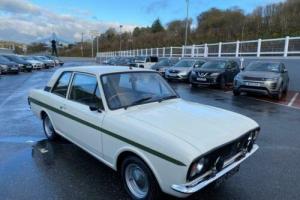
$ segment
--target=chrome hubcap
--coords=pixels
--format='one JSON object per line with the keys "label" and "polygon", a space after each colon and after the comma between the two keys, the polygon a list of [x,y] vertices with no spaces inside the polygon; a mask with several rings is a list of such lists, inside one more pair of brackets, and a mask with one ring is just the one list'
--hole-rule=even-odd
{"label": "chrome hubcap", "polygon": [[47,116],[44,121],[45,132],[48,137],[52,137],[53,133],[54,133],[54,129],[50,120],[48,116]]}
{"label": "chrome hubcap", "polygon": [[130,191],[135,197],[139,198],[143,198],[147,196],[149,189],[149,183],[147,175],[145,173],[138,165],[134,164],[130,164],[126,167],[125,172],[125,178],[127,186]]}

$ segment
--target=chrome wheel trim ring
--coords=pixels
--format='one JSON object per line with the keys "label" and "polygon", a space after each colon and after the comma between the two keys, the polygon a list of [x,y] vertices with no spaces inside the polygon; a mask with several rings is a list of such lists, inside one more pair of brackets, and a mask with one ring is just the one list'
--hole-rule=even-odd
{"label": "chrome wheel trim ring", "polygon": [[126,184],[131,193],[137,198],[141,199],[146,197],[149,191],[149,182],[148,178],[146,174],[137,164],[132,163],[128,165],[127,166],[125,170],[125,176]]}
{"label": "chrome wheel trim ring", "polygon": [[54,133],[54,129],[52,124],[48,116],[46,116],[44,120],[44,122],[45,132],[48,137],[52,137]]}

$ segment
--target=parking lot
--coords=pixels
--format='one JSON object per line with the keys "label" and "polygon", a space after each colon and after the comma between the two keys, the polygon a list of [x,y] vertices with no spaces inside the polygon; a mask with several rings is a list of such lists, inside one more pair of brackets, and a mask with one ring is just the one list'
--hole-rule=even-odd
{"label": "parking lot", "polygon": [[[48,142],[45,138],[41,121],[34,116],[28,107],[27,100],[28,91],[33,88],[42,88],[56,69],[49,69],[30,73],[22,73],[18,75],[5,75],[0,78],[0,154],[0,195],[2,199],[129,199],[122,187],[117,174],[109,168],[79,148],[67,141]],[[214,88],[201,87],[192,89],[187,83],[179,82],[171,82],[172,87],[176,90],[183,99],[218,107],[236,112],[252,118],[261,125],[261,133],[258,140],[259,150],[256,154],[243,163],[239,173],[232,177],[219,187],[213,190],[206,189],[190,197],[189,199],[271,199],[299,199],[300,190],[300,133],[298,129],[300,118],[300,96],[297,90],[291,91],[282,101],[274,101],[267,97],[255,96],[243,96],[234,97],[231,90],[222,91]],[[69,60],[65,62],[65,67],[77,65],[94,64],[89,62]],[[164,199],[174,199],[169,196]]]}

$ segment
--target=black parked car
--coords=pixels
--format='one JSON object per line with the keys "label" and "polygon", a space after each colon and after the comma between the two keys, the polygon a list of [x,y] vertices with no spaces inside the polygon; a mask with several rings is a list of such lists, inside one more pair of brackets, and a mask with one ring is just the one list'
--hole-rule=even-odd
{"label": "black parked car", "polygon": [[1,55],[9,60],[9,61],[17,63],[21,71],[25,71],[30,72],[34,69],[33,68],[32,64],[27,61],[16,55],[10,54]]}
{"label": "black parked car", "polygon": [[14,62],[12,62],[6,58],[2,56],[0,56],[0,74],[13,73],[18,74],[20,70],[18,64]]}
{"label": "black parked car", "polygon": [[194,69],[191,73],[190,80],[192,87],[196,87],[198,85],[215,85],[220,87],[218,88],[224,89],[227,84],[232,84],[235,76],[240,72],[239,64],[235,61],[231,60],[216,60],[212,61],[209,61],[202,65],[202,66],[203,67]]}

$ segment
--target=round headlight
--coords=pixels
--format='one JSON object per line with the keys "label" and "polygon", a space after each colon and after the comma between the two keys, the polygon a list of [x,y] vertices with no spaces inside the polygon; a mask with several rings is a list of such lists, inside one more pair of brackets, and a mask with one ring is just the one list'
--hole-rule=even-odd
{"label": "round headlight", "polygon": [[192,164],[189,176],[190,178],[190,179],[194,177],[200,173],[201,173],[204,168],[205,160],[206,159],[202,158],[200,160]]}

